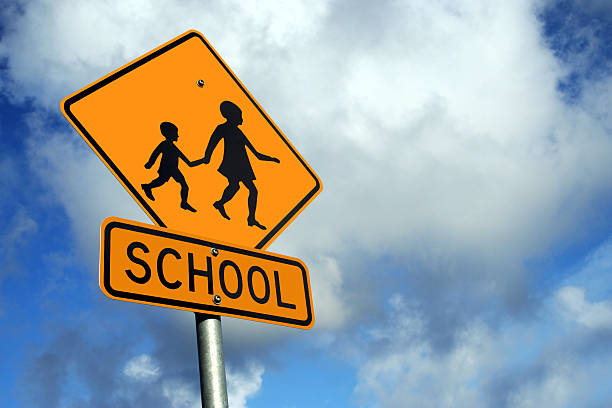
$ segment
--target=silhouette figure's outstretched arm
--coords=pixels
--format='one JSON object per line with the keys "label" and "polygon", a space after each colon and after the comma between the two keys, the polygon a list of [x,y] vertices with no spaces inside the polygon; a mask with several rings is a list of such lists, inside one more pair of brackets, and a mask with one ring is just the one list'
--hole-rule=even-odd
{"label": "silhouette figure's outstretched arm", "polygon": [[208,143],[205,153],[204,158],[195,161],[198,164],[202,163],[207,164],[211,161],[210,160],[213,152],[220,140],[221,140],[222,134],[218,129],[215,129]]}
{"label": "silhouette figure's outstretched arm", "polygon": [[249,140],[243,134],[245,141],[246,145],[253,153],[259,160],[265,161],[269,161],[277,163],[280,163],[280,160],[274,157],[268,156],[257,151],[256,150]]}
{"label": "silhouette figure's outstretched arm", "polygon": [[193,167],[199,165],[197,164],[201,164],[201,161],[202,159],[194,161],[190,161],[179,149],[179,158],[181,158],[189,167]]}
{"label": "silhouette figure's outstretched arm", "polygon": [[150,169],[153,165],[155,162],[157,158],[161,153],[163,149],[162,144],[161,144],[156,147],[156,148],[152,153],[149,159],[145,165],[144,165],[146,169]]}

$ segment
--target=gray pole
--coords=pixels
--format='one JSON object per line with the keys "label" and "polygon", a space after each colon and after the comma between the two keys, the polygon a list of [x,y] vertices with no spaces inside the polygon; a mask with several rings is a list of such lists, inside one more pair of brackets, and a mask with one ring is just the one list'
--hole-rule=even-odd
{"label": "gray pole", "polygon": [[219,316],[195,313],[199,364],[202,405],[203,408],[228,408],[228,402],[222,340],[221,320]]}

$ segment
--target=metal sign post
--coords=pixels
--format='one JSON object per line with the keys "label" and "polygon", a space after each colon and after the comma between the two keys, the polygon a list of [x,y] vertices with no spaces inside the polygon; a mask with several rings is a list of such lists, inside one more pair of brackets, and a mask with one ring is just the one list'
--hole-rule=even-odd
{"label": "metal sign post", "polygon": [[225,369],[222,342],[222,330],[220,317],[201,313],[195,313],[198,350],[202,408],[228,408],[228,402]]}

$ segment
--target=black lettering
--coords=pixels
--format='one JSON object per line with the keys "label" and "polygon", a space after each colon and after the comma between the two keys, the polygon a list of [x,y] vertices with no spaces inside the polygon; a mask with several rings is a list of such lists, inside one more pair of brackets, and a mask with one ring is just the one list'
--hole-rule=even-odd
{"label": "black lettering", "polygon": [[177,280],[173,283],[168,282],[165,277],[163,273],[163,261],[166,255],[172,254],[176,259],[181,259],[180,254],[175,250],[171,248],[165,248],[160,251],[157,260],[157,271],[160,282],[166,287],[170,289],[177,289],[182,285],[181,281]]}
{"label": "black lettering", "polygon": [[[248,271],[247,284],[248,282],[248,288],[251,296],[257,303],[264,304],[269,300],[270,292],[270,287],[268,278],[265,273],[263,269],[257,266],[252,266]],[[256,296],[254,292],[253,283],[253,276],[255,272],[259,272],[264,279],[265,287],[265,291],[264,296],[260,298]]]}
{"label": "black lettering", "polygon": [[144,284],[150,280],[151,274],[151,269],[145,260],[142,259],[135,256],[134,251],[136,249],[141,249],[145,254],[150,252],[146,245],[140,242],[132,242],[127,248],[127,255],[130,260],[135,263],[143,267],[145,274],[141,277],[136,276],[130,269],[126,269],[125,271],[128,277],[133,281],[140,284]]}
{"label": "black lettering", "polygon": [[194,276],[202,276],[208,278],[208,294],[213,294],[213,286],[212,267],[212,263],[210,255],[206,257],[207,269],[203,270],[195,269],[194,264],[193,253],[188,253],[189,275],[189,290],[194,293],[195,289]]}
{"label": "black lettering", "polygon": [[279,281],[278,271],[275,270],[274,273],[275,282],[275,286],[277,301],[277,306],[292,309],[296,309],[296,306],[293,304],[283,302],[281,298],[280,282]]}
{"label": "black lettering", "polygon": [[[237,265],[233,262],[229,260],[224,260],[221,264],[219,268],[220,281],[221,287],[226,296],[230,298],[235,299],[241,295],[242,291],[242,286],[243,286],[241,274],[239,269]],[[231,292],[227,289],[225,281],[225,270],[227,266],[231,266],[235,270],[237,278],[238,286],[235,292]]]}

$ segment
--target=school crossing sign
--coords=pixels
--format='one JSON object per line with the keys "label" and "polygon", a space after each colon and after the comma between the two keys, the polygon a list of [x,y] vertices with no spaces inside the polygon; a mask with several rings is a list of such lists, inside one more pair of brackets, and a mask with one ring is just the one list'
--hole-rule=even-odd
{"label": "school crossing sign", "polygon": [[265,249],[321,191],[320,179],[201,34],[195,31],[189,31],[62,100],[61,108],[65,116],[152,220],[160,226],[251,248]]}

